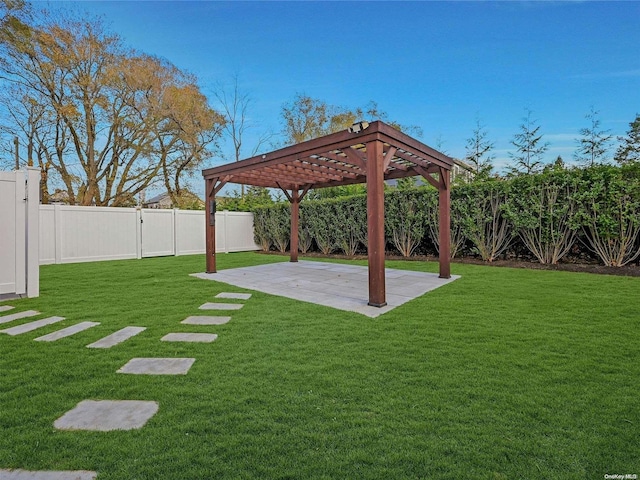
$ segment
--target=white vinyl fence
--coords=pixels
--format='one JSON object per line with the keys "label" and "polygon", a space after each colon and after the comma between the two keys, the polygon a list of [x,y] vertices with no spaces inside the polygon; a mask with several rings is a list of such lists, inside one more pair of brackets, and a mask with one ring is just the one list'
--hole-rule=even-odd
{"label": "white vinyl fence", "polygon": [[[148,209],[68,206],[64,205],[40,205],[40,264],[67,263],[177,255],[200,254],[205,252],[205,212],[188,210]],[[252,212],[216,212],[216,252],[232,252],[260,250],[254,241]]]}
{"label": "white vinyl fence", "polygon": [[39,295],[38,229],[39,184],[40,176],[39,169],[29,168],[25,171],[0,172],[0,299],[22,296],[35,297]]}

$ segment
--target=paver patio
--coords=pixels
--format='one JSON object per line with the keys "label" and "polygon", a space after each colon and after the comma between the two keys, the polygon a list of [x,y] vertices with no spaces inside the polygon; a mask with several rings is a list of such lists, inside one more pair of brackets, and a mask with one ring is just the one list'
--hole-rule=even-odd
{"label": "paver patio", "polygon": [[368,267],[362,266],[306,261],[284,262],[223,270],[211,274],[203,273],[191,274],[198,278],[223,282],[234,286],[345,310],[357,312],[370,317],[376,317],[428,292],[453,281],[460,277],[454,274],[448,279],[439,278],[438,274],[389,269],[385,269],[387,306],[379,308],[367,305],[368,291]]}

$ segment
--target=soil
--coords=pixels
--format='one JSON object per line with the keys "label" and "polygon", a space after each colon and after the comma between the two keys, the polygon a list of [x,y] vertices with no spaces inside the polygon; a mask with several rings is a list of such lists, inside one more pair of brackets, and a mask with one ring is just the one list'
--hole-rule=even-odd
{"label": "soil", "polygon": [[[541,264],[537,262],[518,259],[505,259],[495,260],[490,263],[483,261],[478,258],[468,257],[454,258],[451,263],[471,264],[498,267],[521,268],[543,270],[551,270],[588,273],[623,276],[640,277],[640,267],[636,264],[631,264],[621,267],[608,267],[600,264],[594,263],[565,262],[554,265]],[[368,256],[364,255],[349,256],[337,254],[324,255],[316,252],[308,252],[304,256],[318,258],[330,258],[351,260],[355,259],[362,260],[366,260]],[[388,260],[423,261],[437,262],[438,258],[434,256],[429,256],[419,255],[408,258],[397,255],[388,255],[384,258]],[[261,252],[261,253],[283,255],[279,252]]]}

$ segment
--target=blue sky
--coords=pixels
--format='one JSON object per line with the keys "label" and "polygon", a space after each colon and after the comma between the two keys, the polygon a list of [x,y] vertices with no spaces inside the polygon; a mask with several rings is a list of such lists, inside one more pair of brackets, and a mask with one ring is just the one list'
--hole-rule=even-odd
{"label": "blue sky", "polygon": [[[479,117],[495,143],[496,167],[508,164],[509,143],[530,108],[551,146],[546,159],[551,162],[558,155],[571,162],[579,129],[589,124],[584,117],[592,106],[599,111],[603,128],[622,136],[640,109],[640,2],[289,2],[91,1],[49,2],[49,6],[71,7],[103,17],[110,28],[122,36],[129,47],[165,58],[195,75],[215,108],[213,93],[219,83],[230,83],[237,73],[241,89],[255,99],[250,115],[257,126],[247,140],[247,156],[253,142],[262,131],[281,131],[281,106],[300,92],[331,104],[354,108],[374,100],[394,121],[423,128],[422,141],[434,147],[440,138],[444,152],[461,159],[465,154],[465,145]],[[210,164],[222,163],[221,159],[213,159]]]}

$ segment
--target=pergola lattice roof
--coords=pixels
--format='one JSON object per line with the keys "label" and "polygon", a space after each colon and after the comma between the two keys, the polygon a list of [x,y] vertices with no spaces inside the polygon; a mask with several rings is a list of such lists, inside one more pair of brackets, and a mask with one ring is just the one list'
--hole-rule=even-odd
{"label": "pergola lattice roof", "polygon": [[366,145],[372,141],[381,141],[384,145],[385,164],[384,175],[385,179],[390,179],[439,173],[440,168],[451,170],[453,163],[452,159],[388,125],[379,121],[374,121],[366,128],[357,133],[352,133],[346,130],[308,141],[244,160],[204,170],[203,175],[205,179],[214,179],[225,182],[284,189],[289,190],[303,188],[318,188],[366,182]]}

